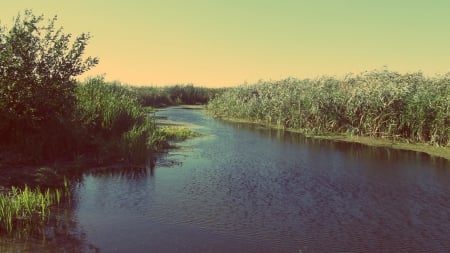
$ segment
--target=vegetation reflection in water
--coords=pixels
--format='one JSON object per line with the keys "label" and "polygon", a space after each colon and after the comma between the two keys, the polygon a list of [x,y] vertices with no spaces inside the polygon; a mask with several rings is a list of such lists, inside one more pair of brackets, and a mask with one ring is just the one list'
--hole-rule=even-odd
{"label": "vegetation reflection in water", "polygon": [[294,132],[284,129],[271,128],[267,126],[255,124],[251,124],[244,122],[234,122],[226,120],[219,120],[224,124],[232,126],[239,129],[253,133],[257,133],[261,138],[268,138],[272,140],[287,143],[305,144],[308,148],[313,150],[322,148],[325,145],[350,158],[356,159],[361,158],[375,162],[384,161],[394,162],[395,161],[415,161],[418,163],[431,163],[435,168],[450,168],[450,160],[436,156],[429,155],[423,152],[407,151],[399,149],[394,149],[388,146],[384,146],[368,145],[364,143],[350,142],[344,140],[334,139],[313,138],[307,137],[303,133]]}

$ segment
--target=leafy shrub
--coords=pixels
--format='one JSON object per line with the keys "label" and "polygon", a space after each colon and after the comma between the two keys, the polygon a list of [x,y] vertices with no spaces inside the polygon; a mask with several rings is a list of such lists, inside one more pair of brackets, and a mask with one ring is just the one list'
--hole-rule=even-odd
{"label": "leafy shrub", "polygon": [[0,143],[17,149],[33,159],[47,158],[69,154],[68,146],[73,140],[66,130],[74,123],[73,113],[75,104],[74,92],[76,84],[74,77],[97,65],[98,59],[90,57],[83,59],[82,55],[89,39],[89,34],[82,34],[74,39],[71,44],[71,34],[64,34],[62,28],[55,28],[56,17],[43,24],[44,16],[36,16],[27,9],[23,14],[16,17],[10,30],[0,27]]}

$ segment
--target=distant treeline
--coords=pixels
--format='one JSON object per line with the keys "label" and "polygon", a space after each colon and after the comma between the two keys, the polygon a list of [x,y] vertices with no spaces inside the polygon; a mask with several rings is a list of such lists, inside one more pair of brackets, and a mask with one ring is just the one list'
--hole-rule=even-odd
{"label": "distant treeline", "polygon": [[348,75],[344,78],[326,77],[302,80],[291,78],[278,81],[261,81],[253,85],[244,85],[227,91],[210,101],[207,107],[211,113],[221,117],[243,119],[284,128],[291,128],[303,130],[306,134],[342,134],[403,139],[404,141],[420,142],[444,146],[450,146],[450,74],[434,77],[426,77],[421,73],[414,73],[402,74],[387,70],[375,70],[354,75]]}
{"label": "distant treeline", "polygon": [[187,84],[185,85],[177,85],[158,87],[149,87],[147,86],[132,88],[136,90],[139,102],[143,106],[161,107],[173,105],[187,104],[190,105],[201,104],[205,104],[212,98],[218,94],[222,93],[225,90],[221,88],[214,88],[196,87],[192,84]]}

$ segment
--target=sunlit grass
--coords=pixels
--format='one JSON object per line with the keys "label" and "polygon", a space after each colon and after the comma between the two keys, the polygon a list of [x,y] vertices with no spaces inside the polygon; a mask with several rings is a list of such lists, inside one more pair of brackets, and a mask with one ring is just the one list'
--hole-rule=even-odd
{"label": "sunlit grass", "polygon": [[69,197],[69,190],[67,180],[64,180],[64,188],[60,189],[50,189],[42,190],[38,188],[32,189],[30,187],[26,186],[22,189],[14,187],[7,193],[0,194],[0,232],[11,233],[13,230],[18,229],[25,224],[32,225],[44,222],[48,219],[52,207],[60,205],[63,199]]}

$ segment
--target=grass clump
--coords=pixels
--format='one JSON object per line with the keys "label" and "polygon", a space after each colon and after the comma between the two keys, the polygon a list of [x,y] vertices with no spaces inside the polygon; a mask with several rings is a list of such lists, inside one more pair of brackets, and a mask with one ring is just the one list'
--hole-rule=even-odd
{"label": "grass clump", "polygon": [[322,77],[314,79],[298,79],[290,78],[278,81],[261,81],[253,85],[246,85],[230,89],[210,101],[207,108],[214,115],[227,118],[242,119],[283,128],[299,129],[303,132],[310,135],[337,134],[356,136],[377,137],[442,146],[450,146],[450,73],[442,76],[432,77],[426,77],[421,73],[412,73],[402,74],[384,69],[361,73],[356,75],[348,75],[340,79],[333,77]]}
{"label": "grass clump", "polygon": [[38,188],[32,189],[26,186],[23,189],[12,187],[10,192],[6,193],[0,193],[0,233],[12,233],[13,230],[26,226],[31,226],[44,223],[49,217],[51,208],[56,205],[59,205],[69,194],[67,183],[64,183],[65,187],[61,189],[47,189],[43,192]]}

